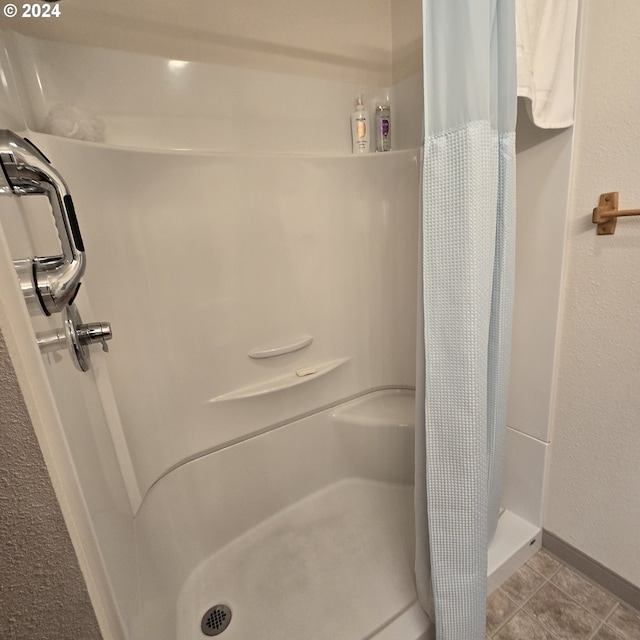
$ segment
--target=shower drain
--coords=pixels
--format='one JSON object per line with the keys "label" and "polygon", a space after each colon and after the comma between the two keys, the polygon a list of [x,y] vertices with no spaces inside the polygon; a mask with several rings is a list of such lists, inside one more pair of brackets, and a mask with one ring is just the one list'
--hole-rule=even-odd
{"label": "shower drain", "polygon": [[204,634],[208,636],[215,636],[220,634],[229,626],[231,619],[231,609],[225,605],[218,604],[210,608],[204,615],[201,622],[201,629]]}

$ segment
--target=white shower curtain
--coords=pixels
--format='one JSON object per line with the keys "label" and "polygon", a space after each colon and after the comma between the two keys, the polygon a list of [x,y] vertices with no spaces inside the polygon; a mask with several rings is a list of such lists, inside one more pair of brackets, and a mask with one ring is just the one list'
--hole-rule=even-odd
{"label": "white shower curtain", "polygon": [[438,640],[478,640],[485,639],[487,547],[497,525],[500,503],[510,345],[514,262],[516,70],[514,0],[423,0],[424,38],[425,129],[423,182],[422,293],[420,320],[423,340],[419,340],[416,446],[416,576],[420,602],[435,623]]}

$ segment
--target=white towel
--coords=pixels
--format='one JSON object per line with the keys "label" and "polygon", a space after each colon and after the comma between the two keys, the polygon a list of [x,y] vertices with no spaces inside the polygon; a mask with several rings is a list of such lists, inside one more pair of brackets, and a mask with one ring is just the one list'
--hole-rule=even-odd
{"label": "white towel", "polygon": [[516,27],[517,49],[518,95],[530,99],[530,114],[534,123],[540,128],[564,128],[572,125],[574,117],[574,80],[575,50],[578,8],[578,0],[516,0]]}

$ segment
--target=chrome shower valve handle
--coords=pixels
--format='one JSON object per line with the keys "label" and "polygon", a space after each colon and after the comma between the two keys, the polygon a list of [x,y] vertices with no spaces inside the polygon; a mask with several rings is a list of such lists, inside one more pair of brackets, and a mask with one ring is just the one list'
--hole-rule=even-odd
{"label": "chrome shower valve handle", "polygon": [[63,310],[74,298],[85,270],[85,260],[84,247],[72,199],[67,186],[63,179],[40,150],[29,141],[8,130],[0,130],[0,165],[7,186],[0,188],[0,193],[19,196],[34,195],[46,195],[50,203],[62,250],[62,255],[27,258],[14,261],[21,288],[31,315],[43,314],[47,316]]}
{"label": "chrome shower valve handle", "polygon": [[37,334],[37,342],[42,353],[54,352],[68,347],[74,365],[83,372],[88,371],[90,367],[90,358],[89,345],[95,343],[101,343],[103,351],[108,352],[107,341],[112,340],[112,332],[110,322],[98,322],[84,324],[75,303],[67,306],[63,312],[63,328]]}

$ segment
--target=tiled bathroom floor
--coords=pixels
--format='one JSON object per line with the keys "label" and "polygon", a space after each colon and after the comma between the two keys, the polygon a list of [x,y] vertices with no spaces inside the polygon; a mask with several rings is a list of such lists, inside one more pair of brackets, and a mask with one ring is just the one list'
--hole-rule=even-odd
{"label": "tiled bathroom floor", "polygon": [[487,639],[496,640],[640,640],[640,612],[619,601],[608,592],[562,563],[542,549],[515,574],[488,598]]}

